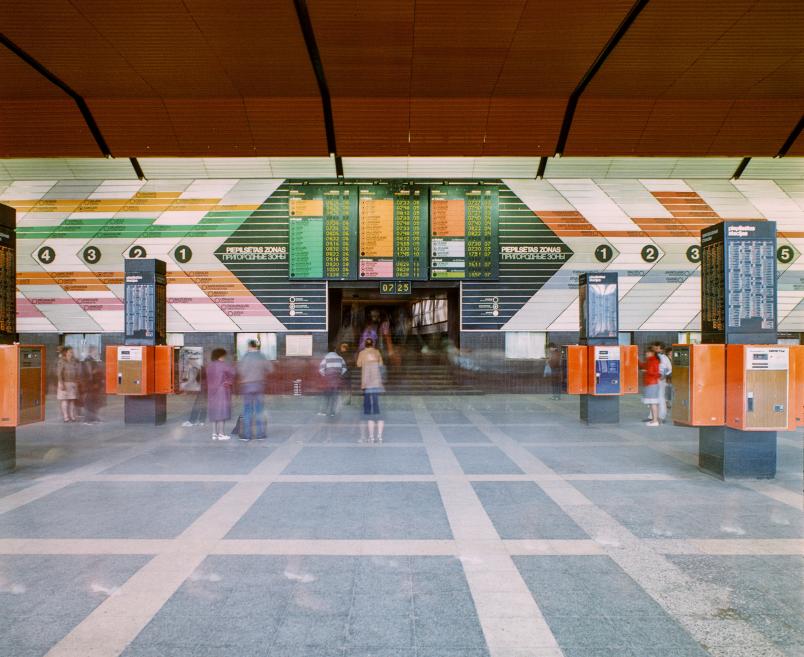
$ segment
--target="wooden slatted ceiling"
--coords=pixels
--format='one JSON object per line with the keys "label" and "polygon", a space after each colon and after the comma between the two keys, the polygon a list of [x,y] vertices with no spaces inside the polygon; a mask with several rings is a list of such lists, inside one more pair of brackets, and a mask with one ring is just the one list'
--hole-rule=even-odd
{"label": "wooden slatted ceiling", "polygon": [[566,150],[566,155],[775,155],[804,110],[804,55],[801,36],[804,32],[804,3],[781,0],[730,0],[726,2],[700,2],[696,0],[651,0],[590,84],[579,105]]}
{"label": "wooden slatted ceiling", "polygon": [[518,26],[495,88],[489,115],[484,151],[484,155],[553,155],[569,96],[631,7],[633,0],[531,0],[526,5],[518,22]]}
{"label": "wooden slatted ceiling", "polygon": [[0,147],[0,157],[45,157],[57,152],[66,152],[82,156],[97,157],[101,154],[74,101],[66,94],[5,48],[0,47]]}
{"label": "wooden slatted ceiling", "polygon": [[[0,23],[8,37],[84,96],[114,154],[127,156],[158,155],[321,155],[327,153],[321,101],[292,3],[285,0],[226,0],[140,0],[134,3],[104,0],[49,0],[46,12],[39,3],[0,3]],[[78,153],[59,151],[51,155],[72,155]]]}

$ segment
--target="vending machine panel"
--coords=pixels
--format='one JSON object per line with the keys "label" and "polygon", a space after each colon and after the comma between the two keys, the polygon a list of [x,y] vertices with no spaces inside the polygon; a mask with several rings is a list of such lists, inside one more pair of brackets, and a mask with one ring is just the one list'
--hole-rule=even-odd
{"label": "vending machine panel", "polygon": [[179,385],[179,362],[180,348],[172,346],[156,346],[154,358],[155,374],[154,394],[172,394],[180,392]]}
{"label": "vending machine panel", "polygon": [[790,380],[791,362],[789,347],[773,345],[727,345],[726,379],[727,383],[726,426],[746,431],[764,431],[787,430],[795,427],[795,392]]}
{"label": "vending machine panel", "polygon": [[672,417],[674,424],[689,426],[721,426],[725,424],[725,403],[726,381],[725,360],[726,354],[725,345],[717,344],[673,344],[672,379],[674,398],[672,409]]}
{"label": "vending machine panel", "polygon": [[567,345],[561,347],[562,359],[562,391],[567,394],[588,394],[588,377],[587,354],[588,348],[584,345]]}
{"label": "vending machine panel", "polygon": [[621,395],[621,348],[617,346],[590,346],[588,359],[589,373],[588,387],[590,395]]}
{"label": "vending machine panel", "polygon": [[620,348],[621,364],[621,394],[638,394],[639,390],[639,362],[638,347],[635,345],[622,345]]}
{"label": "vending machine panel", "polygon": [[792,363],[791,374],[793,382],[795,406],[794,409],[796,426],[804,426],[804,345],[791,346],[791,359]]}
{"label": "vending machine panel", "polygon": [[149,395],[154,393],[154,346],[126,346],[107,347],[107,361],[106,366],[107,392],[111,394],[128,395]]}
{"label": "vending machine panel", "polygon": [[0,427],[14,427],[44,421],[46,384],[45,355],[44,347],[39,345],[24,345],[15,344],[0,346],[0,374],[4,382],[0,386]]}

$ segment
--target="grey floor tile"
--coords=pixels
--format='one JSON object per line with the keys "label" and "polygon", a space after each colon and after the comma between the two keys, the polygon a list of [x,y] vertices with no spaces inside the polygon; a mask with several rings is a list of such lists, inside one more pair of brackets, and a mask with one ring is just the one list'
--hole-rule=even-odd
{"label": "grey floor tile", "polygon": [[238,441],[221,443],[211,441],[207,446],[161,447],[140,456],[132,458],[117,466],[104,471],[104,474],[246,474],[271,453],[271,448],[259,450],[250,449]]}
{"label": "grey floor tile", "polygon": [[547,496],[538,485],[532,482],[474,482],[473,487],[499,534],[504,539],[589,539],[588,535]]}
{"label": "grey floor tile", "polygon": [[361,474],[433,474],[425,448],[403,446],[388,448],[378,445],[369,448],[365,446],[322,447],[315,446],[305,447],[287,467],[282,474],[319,475],[327,474],[334,475]]}
{"label": "grey floor tile", "polygon": [[376,483],[313,484],[277,483],[271,485],[231,531],[226,538],[345,539],[370,539],[411,538],[428,539],[451,538],[451,532],[436,484],[426,483]]}
{"label": "grey floor tile", "polygon": [[522,470],[497,447],[452,447],[453,451],[461,466],[466,474],[523,474]]}
{"label": "grey floor tile", "polygon": [[150,558],[141,556],[16,556],[6,555],[0,558],[0,655],[12,657],[40,657],[67,634],[147,562]]}
{"label": "grey floor tile", "polygon": [[439,428],[446,441],[450,443],[490,443],[489,439],[484,433],[474,426],[450,425],[441,425]]}
{"label": "grey floor tile", "polygon": [[228,490],[233,485],[228,483],[108,482],[82,482],[73,484],[3,515],[0,524],[0,537],[9,538],[172,538],[179,534]]}
{"label": "grey floor tile", "polygon": [[572,483],[594,503],[608,512],[638,536],[650,538],[799,538],[804,531],[804,518],[799,511],[739,485],[707,478],[685,481],[628,481],[612,482],[578,481]]}
{"label": "grey floor tile", "polygon": [[672,457],[643,446],[633,445],[624,446],[620,445],[587,447],[577,446],[561,447],[533,446],[526,447],[549,467],[561,474],[620,474],[645,473],[684,474],[698,470]]}

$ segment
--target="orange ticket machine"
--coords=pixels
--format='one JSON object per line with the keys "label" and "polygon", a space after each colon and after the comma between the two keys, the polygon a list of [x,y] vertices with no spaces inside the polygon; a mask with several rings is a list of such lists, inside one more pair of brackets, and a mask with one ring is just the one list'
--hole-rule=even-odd
{"label": "orange ticket machine", "polygon": [[790,347],[791,351],[792,368],[795,392],[795,404],[796,426],[800,427],[804,425],[804,345],[796,345]]}
{"label": "orange ticket machine", "polygon": [[565,378],[564,391],[568,394],[603,396],[616,396],[626,394],[634,394],[638,392],[638,353],[636,345],[619,345],[605,346],[567,345],[562,348],[563,374]]}
{"label": "orange ticket machine", "polygon": [[588,373],[587,354],[588,348],[584,345],[566,345],[561,347],[562,357],[562,389],[565,394],[582,395],[587,394],[588,390]]}
{"label": "orange ticket machine", "polygon": [[44,421],[45,413],[46,374],[45,365],[45,348],[40,345],[29,345],[13,344],[0,346],[0,376],[2,380],[0,387],[0,427],[14,427]]}
{"label": "orange ticket machine", "polygon": [[743,431],[783,431],[793,429],[796,425],[796,388],[794,384],[795,364],[790,347],[783,345],[746,345],[728,344],[726,348],[726,382],[727,386],[726,403],[726,426]]}
{"label": "orange ticket machine", "polygon": [[158,394],[172,394],[179,391],[178,365],[179,361],[179,349],[172,346],[119,346],[106,346],[106,386],[108,394],[140,396]]}
{"label": "orange ticket machine", "polygon": [[672,417],[674,424],[688,426],[721,426],[725,424],[726,364],[726,347],[721,344],[673,344],[672,378],[674,393],[674,402],[672,408]]}

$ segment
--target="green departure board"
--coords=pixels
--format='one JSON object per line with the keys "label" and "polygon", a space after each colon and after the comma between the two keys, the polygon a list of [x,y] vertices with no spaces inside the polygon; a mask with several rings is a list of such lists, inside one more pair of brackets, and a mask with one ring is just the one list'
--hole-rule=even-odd
{"label": "green departure board", "polygon": [[359,278],[364,279],[391,279],[426,280],[428,271],[427,249],[428,223],[428,196],[426,187],[414,186],[369,185],[360,187],[359,210]]}
{"label": "green departure board", "polygon": [[492,280],[497,278],[499,262],[498,231],[499,200],[497,187],[488,185],[449,185],[431,188],[430,213],[430,278],[435,279]]}
{"label": "green departure board", "polygon": [[288,204],[289,258],[289,275],[291,279],[330,280],[345,280],[357,278],[357,262],[355,257],[357,236],[357,198],[356,189],[341,185],[305,185],[290,189]]}

